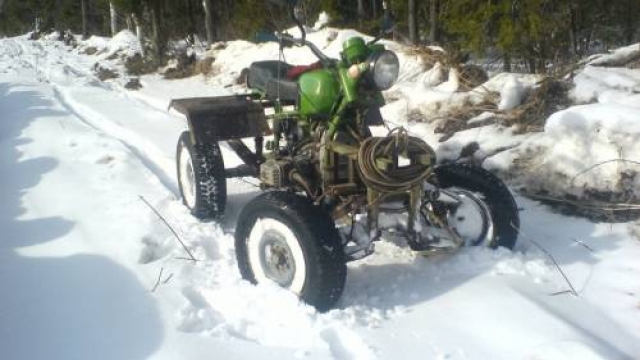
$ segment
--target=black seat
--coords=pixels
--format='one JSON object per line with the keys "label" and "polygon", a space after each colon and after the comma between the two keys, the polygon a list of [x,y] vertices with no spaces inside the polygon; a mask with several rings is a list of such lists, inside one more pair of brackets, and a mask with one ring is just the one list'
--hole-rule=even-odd
{"label": "black seat", "polygon": [[283,101],[292,102],[297,102],[298,98],[298,84],[294,81],[288,81],[286,76],[287,72],[292,66],[282,61],[262,61],[252,63],[250,67],[247,82],[247,87],[264,92],[267,98],[271,100],[279,99]]}

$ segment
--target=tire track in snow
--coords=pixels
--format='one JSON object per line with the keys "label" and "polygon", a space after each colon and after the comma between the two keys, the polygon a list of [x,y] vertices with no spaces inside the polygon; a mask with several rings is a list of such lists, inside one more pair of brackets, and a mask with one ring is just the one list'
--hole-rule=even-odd
{"label": "tire track in snow", "polygon": [[[121,142],[135,156],[141,161],[160,182],[167,189],[176,196],[180,193],[173,177],[167,170],[170,166],[168,161],[160,154],[158,148],[140,136],[110,120],[87,106],[75,101],[62,90],[62,85],[57,84],[51,73],[52,65],[61,65],[65,72],[77,79],[86,79],[91,81],[91,86],[96,86],[106,91],[112,91],[112,89],[102,82],[97,80],[92,74],[84,70],[76,63],[72,63],[66,58],[64,63],[60,62],[61,58],[51,59],[51,55],[42,44],[35,42],[31,43],[31,49],[22,42],[13,40],[3,42],[11,49],[10,54],[14,59],[19,58],[21,63],[26,64],[35,71],[38,82],[42,82],[41,76],[45,73],[43,67],[47,67],[48,73],[46,81],[50,83],[55,99],[60,105],[89,127]],[[29,59],[32,55],[35,59]],[[39,64],[42,59],[43,63]]]}
{"label": "tire track in snow", "polygon": [[[63,71],[76,79],[83,79],[91,81],[86,86],[96,87],[102,90],[115,93],[111,87],[98,79],[90,72],[85,71],[81,65],[66,58],[59,57],[51,61],[51,55],[40,43],[36,43],[32,46],[37,49],[39,58],[47,59],[48,74],[47,78],[54,92],[56,100],[67,110],[87,125],[102,133],[119,141],[134,154],[153,175],[157,177],[161,184],[177,197],[179,191],[171,171],[167,170],[173,168],[173,159],[167,159],[156,146],[142,136],[118,124],[102,114],[74,99],[55,78],[52,74],[53,65],[62,65]],[[28,53],[23,43],[16,43],[22,50],[22,54]],[[157,111],[157,109],[146,106],[151,111]],[[37,69],[37,65],[32,63],[33,67]]]}
{"label": "tire track in snow", "polygon": [[92,128],[110,137],[118,140],[140,160],[160,182],[164,186],[172,193],[177,196],[178,192],[178,188],[173,176],[168,173],[167,168],[169,165],[167,160],[159,152],[155,146],[133,132],[109,120],[102,115],[79,103],[73,100],[62,91],[59,85],[52,84],[52,88],[56,99],[64,108],[75,116],[81,121]]}

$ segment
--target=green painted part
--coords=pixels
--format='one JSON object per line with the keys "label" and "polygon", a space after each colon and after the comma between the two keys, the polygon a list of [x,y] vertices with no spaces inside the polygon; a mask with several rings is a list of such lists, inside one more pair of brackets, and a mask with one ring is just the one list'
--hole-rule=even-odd
{"label": "green painted part", "polygon": [[328,133],[329,139],[333,139],[334,136],[338,130],[346,120],[343,114],[349,103],[344,97],[340,103],[340,104],[338,109],[329,124]]}
{"label": "green painted part", "polygon": [[365,60],[369,54],[369,50],[363,38],[359,37],[353,37],[343,42],[342,46],[343,48],[343,56],[349,64],[359,63]]}
{"label": "green painted part", "polygon": [[385,46],[381,44],[377,43],[378,44],[370,44],[368,47],[369,52],[372,53],[382,52],[386,50]]}
{"label": "green painted part", "polygon": [[329,70],[321,69],[302,74],[299,79],[300,97],[300,114],[303,116],[316,116],[318,115],[331,116],[331,111],[338,100],[340,95],[340,84],[334,73]]}
{"label": "green painted part", "polygon": [[347,103],[352,103],[358,99],[357,85],[357,79],[352,79],[348,74],[348,69],[344,68],[339,68],[338,71],[339,76],[342,87],[344,98]]}

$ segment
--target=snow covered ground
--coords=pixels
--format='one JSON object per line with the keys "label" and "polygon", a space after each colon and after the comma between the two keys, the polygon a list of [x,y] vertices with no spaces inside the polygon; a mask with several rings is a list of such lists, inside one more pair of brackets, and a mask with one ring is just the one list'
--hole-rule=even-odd
{"label": "snow covered ground", "polygon": [[[240,279],[233,248],[233,228],[242,205],[258,193],[250,183],[231,180],[228,213],[221,223],[202,223],[190,216],[177,198],[174,170],[175,142],[186,125],[181,117],[165,110],[170,98],[221,94],[241,90],[232,83],[240,70],[253,60],[278,56],[274,44],[231,43],[216,54],[219,76],[166,81],[155,75],[143,77],[141,92],[124,91],[119,80],[102,83],[89,71],[97,60],[104,61],[104,54],[82,55],[52,40],[28,41],[23,38],[0,39],[0,284],[0,346],[3,360],[163,359],[497,359],[638,359],[640,353],[640,225],[633,223],[599,224],[583,219],[559,215],[546,206],[517,195],[523,228],[516,251],[471,248],[449,257],[425,258],[413,254],[403,243],[381,242],[375,255],[350,265],[345,292],[336,309],[322,315],[298,301],[294,296],[272,285],[254,286]],[[638,72],[589,68],[580,75],[584,81],[602,80],[592,108],[575,107],[553,116],[547,124],[548,135],[514,136],[510,130],[493,125],[459,133],[442,146],[444,151],[473,138],[488,152],[504,146],[514,148],[488,159],[487,164],[503,169],[529,149],[547,145],[547,161],[583,162],[570,171],[582,168],[591,138],[578,136],[592,131],[596,115],[605,140],[593,143],[603,148],[611,138],[637,157],[637,100]],[[458,99],[445,87],[425,89],[416,59],[401,55],[404,79],[393,92],[399,99],[383,109],[388,120],[406,125],[411,108]],[[322,30],[309,36],[333,55],[351,31]],[[198,261],[185,260],[187,254],[145,201],[158,210],[177,232]],[[412,124],[410,129],[435,144],[437,139],[430,124]],[[568,294],[569,284],[540,247],[551,253],[579,296]],[[295,50],[287,60],[294,63],[307,63],[310,55]],[[224,149],[228,167],[238,160]],[[605,122],[611,114],[621,114],[614,125]],[[409,97],[412,87],[425,98]],[[559,149],[551,145],[563,139],[568,142]],[[560,134],[576,132],[573,142]],[[519,89],[514,79],[504,84]],[[602,77],[595,72],[603,71],[612,76]],[[102,46],[115,49],[106,39]]]}

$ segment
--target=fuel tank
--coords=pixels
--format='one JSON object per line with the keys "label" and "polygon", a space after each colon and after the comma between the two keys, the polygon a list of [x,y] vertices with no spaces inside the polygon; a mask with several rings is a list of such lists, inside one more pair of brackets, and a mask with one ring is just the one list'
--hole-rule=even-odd
{"label": "fuel tank", "polygon": [[313,117],[325,117],[328,119],[334,106],[338,101],[340,93],[340,85],[336,76],[329,70],[325,69],[321,69],[302,74],[299,79],[300,100],[299,104],[301,115]]}

